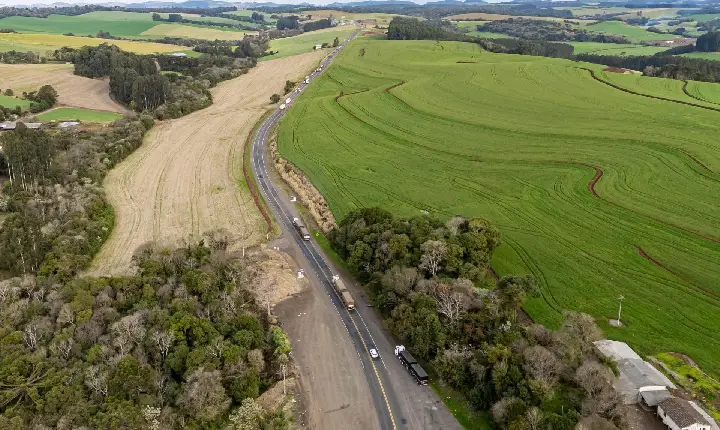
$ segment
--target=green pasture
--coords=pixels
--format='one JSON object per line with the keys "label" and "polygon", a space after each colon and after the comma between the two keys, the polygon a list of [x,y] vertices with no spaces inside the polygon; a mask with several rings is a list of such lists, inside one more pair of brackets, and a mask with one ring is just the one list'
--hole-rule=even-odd
{"label": "green pasture", "polygon": [[342,41],[356,31],[356,27],[352,26],[344,26],[339,28],[333,28],[305,33],[298,36],[271,40],[269,50],[275,51],[279,51],[277,54],[260,58],[260,62],[272,59],[285,57],[313,51],[313,47],[318,44],[327,43],[332,44],[336,36]]}
{"label": "green pasture", "polygon": [[686,18],[690,18],[694,20],[694,21],[703,22],[715,20],[720,18],[720,14],[695,14],[693,15],[688,15],[683,17]]}
{"label": "green pasture", "polygon": [[[592,68],[603,78],[602,66],[549,58],[495,54],[481,51],[476,44],[432,41],[388,41],[360,39],[353,42],[292,106],[279,126],[279,151],[304,171],[327,199],[338,220],[356,207],[378,205],[408,217],[426,212],[445,220],[455,215],[488,217],[501,231],[504,239],[491,264],[500,275],[532,273],[538,280],[542,295],[527,302],[526,310],[537,321],[556,327],[565,308],[592,313],[608,337],[628,342],[644,355],[675,350],[689,355],[711,373],[720,374],[720,224],[720,140],[720,112],[630,94],[593,80],[586,68]],[[608,79],[683,99],[685,94],[654,79],[619,74]],[[617,314],[617,296],[623,295],[623,328],[611,327],[606,321]],[[589,187],[598,167],[604,173],[590,193]]]}
{"label": "green pasture", "polygon": [[51,15],[47,18],[21,17],[16,16],[0,19],[0,27],[14,29],[18,32],[25,33],[37,33],[60,34],[72,33],[79,36],[89,35],[94,36],[101,30],[116,36],[137,36],[159,23],[151,20],[151,15],[146,13],[118,12],[93,12],[77,16]]}
{"label": "green pasture", "polygon": [[699,58],[717,61],[720,61],[720,53],[716,52],[693,52],[684,54],[680,55],[683,56],[695,58]]}
{"label": "green pasture", "polygon": [[647,31],[643,28],[636,26],[629,25],[619,21],[606,21],[586,26],[587,30],[597,33],[602,33],[619,35],[627,37],[631,41],[635,43],[653,40],[667,40],[681,37],[677,35],[667,34],[660,34]]}
{"label": "green pasture", "polygon": [[15,108],[16,106],[20,106],[24,110],[30,107],[31,103],[30,101],[10,96],[0,95],[0,106],[11,109]]}
{"label": "green pasture", "polygon": [[667,50],[669,48],[661,47],[626,44],[599,43],[597,42],[563,42],[574,46],[574,54],[581,54],[585,53],[599,55],[606,55],[635,56],[650,55]]}
{"label": "green pasture", "polygon": [[51,121],[72,121],[93,122],[102,123],[111,122],[116,120],[122,118],[121,114],[111,112],[97,111],[79,108],[59,108],[37,115],[38,119],[44,122]]}

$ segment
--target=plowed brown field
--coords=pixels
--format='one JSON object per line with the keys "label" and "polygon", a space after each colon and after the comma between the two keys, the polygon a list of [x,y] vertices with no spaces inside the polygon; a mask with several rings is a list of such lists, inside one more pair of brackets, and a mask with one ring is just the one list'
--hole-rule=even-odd
{"label": "plowed brown field", "polygon": [[212,90],[214,102],[212,106],[179,119],[165,122],[156,126],[148,135],[142,147],[111,171],[104,183],[108,198],[115,210],[116,224],[110,237],[96,257],[88,273],[92,276],[125,274],[129,271],[133,253],[142,244],[149,241],[174,244],[216,228],[226,228],[235,238],[230,250],[257,243],[265,234],[265,225],[242,178],[242,155],[246,140],[254,125],[269,107],[269,98],[274,93],[281,94],[285,81],[297,79],[317,64],[324,54],[319,51],[260,63],[247,74],[219,85]]}
{"label": "plowed brown field", "polygon": [[74,107],[122,113],[127,113],[126,109],[111,99],[109,93],[109,85],[107,80],[91,79],[74,75],[72,65],[60,64],[0,64],[0,89],[4,90],[10,88],[18,94],[37,90],[43,85],[49,84],[55,88],[59,95],[58,104]]}

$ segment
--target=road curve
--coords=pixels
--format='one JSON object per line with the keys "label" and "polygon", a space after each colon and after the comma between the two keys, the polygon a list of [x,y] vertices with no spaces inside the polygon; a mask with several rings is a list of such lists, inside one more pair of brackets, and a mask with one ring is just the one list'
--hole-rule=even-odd
{"label": "road curve", "polygon": [[[310,264],[310,268],[328,293],[355,346],[371,392],[381,428],[387,430],[408,429],[400,409],[399,402],[390,382],[387,369],[382,359],[374,360],[369,356],[369,349],[376,343],[360,313],[347,311],[331,284],[333,273],[330,266],[318,249],[314,241],[303,241],[293,227],[292,220],[297,214],[295,210],[284,202],[281,198],[269,172],[275,167],[268,165],[272,160],[265,161],[265,156],[267,139],[285,111],[277,108],[261,125],[251,144],[251,167],[260,190],[275,217],[291,243],[300,250]],[[321,64],[323,71],[335,57],[359,33],[355,33],[329,55]],[[315,71],[310,76],[311,81],[322,72]],[[299,88],[301,93],[308,85],[302,82]],[[359,301],[357,306],[364,306]],[[290,95],[293,100],[296,95]]]}

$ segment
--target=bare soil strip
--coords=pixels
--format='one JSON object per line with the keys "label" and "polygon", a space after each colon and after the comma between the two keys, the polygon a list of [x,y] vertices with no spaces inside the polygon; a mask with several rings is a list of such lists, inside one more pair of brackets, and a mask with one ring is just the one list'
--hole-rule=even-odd
{"label": "bare soil strip", "polygon": [[295,79],[314,66],[325,55],[321,51],[260,63],[247,74],[219,85],[211,91],[214,102],[212,106],[184,117],[159,124],[147,136],[143,146],[110,172],[104,183],[108,198],[115,210],[116,222],[113,232],[93,262],[87,274],[91,276],[129,274],[133,252],[142,244],[151,241],[170,244],[178,244],[189,238],[197,238],[207,231],[222,228],[230,232],[234,239],[229,251],[257,243],[264,237],[265,231],[263,220],[243,179],[242,160],[245,143],[254,125],[269,107],[269,98],[274,93],[281,93],[285,81]]}
{"label": "bare soil strip", "polygon": [[109,94],[109,85],[108,80],[91,79],[74,75],[72,65],[64,64],[0,64],[0,88],[4,90],[10,88],[17,94],[24,92],[36,91],[43,85],[49,84],[55,88],[59,96],[58,104],[67,106],[120,113],[128,113],[127,109],[112,100]]}
{"label": "bare soil strip", "polygon": [[704,288],[697,285],[686,277],[679,273],[669,268],[661,262],[650,256],[641,248],[637,246],[637,251],[643,258],[672,275],[680,279],[689,284],[704,294],[713,297],[717,295],[712,291]]}

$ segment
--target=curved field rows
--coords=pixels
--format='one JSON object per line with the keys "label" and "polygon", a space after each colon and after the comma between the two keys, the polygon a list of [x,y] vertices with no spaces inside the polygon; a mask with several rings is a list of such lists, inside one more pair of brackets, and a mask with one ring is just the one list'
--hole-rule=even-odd
{"label": "curved field rows", "polygon": [[4,90],[11,87],[16,93],[35,91],[45,84],[53,85],[59,96],[58,104],[69,106],[89,109],[122,113],[128,113],[127,109],[112,100],[109,95],[109,85],[107,80],[91,79],[79,76],[73,74],[73,66],[64,64],[0,64],[0,88]]}
{"label": "curved field rows", "polygon": [[129,272],[132,255],[139,246],[148,241],[174,244],[218,228],[225,228],[235,237],[230,250],[257,243],[264,234],[264,223],[242,178],[242,153],[246,140],[254,125],[267,109],[270,95],[281,91],[286,80],[295,79],[316,64],[323,54],[318,52],[259,64],[246,75],[223,83],[211,90],[215,101],[212,106],[184,117],[159,124],[149,133],[143,146],[111,171],[104,184],[109,199],[115,210],[116,224],[110,237],[93,262],[87,275],[96,276],[122,274]]}
{"label": "curved field rows", "polygon": [[[481,53],[473,44],[359,40],[353,42],[319,80],[304,93],[279,127],[279,148],[282,154],[301,168],[325,196],[338,220],[355,207],[380,205],[406,217],[426,211],[444,219],[456,214],[489,218],[503,231],[503,243],[491,263],[498,275],[532,273],[541,285],[542,298],[531,300],[525,308],[535,320],[552,325],[560,321],[562,309],[582,310],[595,316],[609,337],[628,341],[641,352],[678,351],[688,354],[714,374],[720,373],[720,332],[720,215],[717,204],[720,198],[720,112],[628,93],[594,80],[585,68],[601,72],[598,66],[546,58]],[[697,104],[704,103],[682,92],[682,82],[607,73],[601,75],[619,86],[644,94]],[[607,320],[617,313],[617,296],[623,294],[623,329],[608,326]]]}

